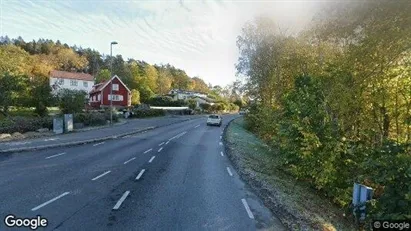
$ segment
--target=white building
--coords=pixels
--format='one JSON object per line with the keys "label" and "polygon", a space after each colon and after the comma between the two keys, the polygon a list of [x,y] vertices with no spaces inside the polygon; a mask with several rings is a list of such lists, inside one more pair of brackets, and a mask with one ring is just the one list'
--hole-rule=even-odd
{"label": "white building", "polygon": [[82,90],[88,93],[91,91],[94,85],[94,79],[92,75],[84,73],[69,72],[65,71],[60,71],[54,70],[50,72],[50,85],[52,88],[54,93],[60,89]]}
{"label": "white building", "polygon": [[169,92],[169,95],[173,95],[173,99],[176,100],[185,100],[189,98],[196,97],[198,97],[207,98],[207,94],[197,92],[181,90],[179,89],[174,89]]}

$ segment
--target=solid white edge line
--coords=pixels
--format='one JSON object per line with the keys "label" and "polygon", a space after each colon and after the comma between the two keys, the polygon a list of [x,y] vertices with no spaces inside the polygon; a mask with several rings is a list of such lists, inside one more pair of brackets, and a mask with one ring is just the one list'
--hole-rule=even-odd
{"label": "solid white edge line", "polygon": [[151,148],[147,150],[143,153],[145,154],[153,150],[151,149],[153,148]]}
{"label": "solid white edge line", "polygon": [[129,194],[130,192],[131,191],[126,191],[115,205],[113,208],[113,210],[118,210],[121,205]]}
{"label": "solid white edge line", "polygon": [[163,142],[158,145],[158,146],[162,146],[165,142]]}
{"label": "solid white edge line", "polygon": [[93,146],[97,146],[105,143],[106,142],[102,142],[98,143],[93,145]]}
{"label": "solid white edge line", "polygon": [[230,176],[234,176],[233,175],[229,167],[227,167],[227,171]]}
{"label": "solid white edge line", "polygon": [[220,152],[221,156],[225,156],[224,155],[222,151]]}
{"label": "solid white edge line", "polygon": [[164,148],[162,147],[158,150],[158,152],[162,152],[160,151]]}
{"label": "solid white edge line", "polygon": [[150,163],[154,160],[155,156],[152,156],[150,160],[149,159],[149,163]]}
{"label": "solid white edge line", "polygon": [[124,164],[126,164],[136,159],[136,157],[134,157],[124,162]]}
{"label": "solid white edge line", "polygon": [[35,211],[55,201],[71,193],[69,192],[64,192],[64,193],[44,203],[38,206],[31,209],[31,211]]}
{"label": "solid white edge line", "polygon": [[49,156],[44,159],[48,159],[52,158],[66,154],[66,152],[64,152],[62,153],[57,154],[50,156]]}
{"label": "solid white edge line", "polygon": [[247,212],[248,216],[252,219],[254,219],[254,216],[250,209],[250,208],[246,200],[245,199],[241,199],[242,202]]}
{"label": "solid white edge line", "polygon": [[106,171],[106,172],[92,179],[92,181],[94,181],[110,173],[112,171]]}
{"label": "solid white edge line", "polygon": [[138,175],[137,174],[136,180],[139,180],[145,171],[145,169],[142,169]]}

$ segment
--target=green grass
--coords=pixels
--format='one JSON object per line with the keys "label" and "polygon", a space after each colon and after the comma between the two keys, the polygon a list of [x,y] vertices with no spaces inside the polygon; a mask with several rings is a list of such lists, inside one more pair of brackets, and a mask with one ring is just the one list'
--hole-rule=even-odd
{"label": "green grass", "polygon": [[355,226],[343,216],[344,210],[331,203],[329,199],[319,195],[319,192],[311,188],[308,184],[296,180],[282,171],[280,169],[275,152],[253,134],[247,131],[244,127],[244,121],[242,117],[233,121],[228,128],[225,137],[228,143],[230,159],[232,159],[241,175],[252,187],[256,191],[260,191],[258,194],[262,197],[268,207],[276,213],[284,224],[290,228],[292,227],[296,230],[303,229],[300,227],[310,227],[316,230],[355,230]]}

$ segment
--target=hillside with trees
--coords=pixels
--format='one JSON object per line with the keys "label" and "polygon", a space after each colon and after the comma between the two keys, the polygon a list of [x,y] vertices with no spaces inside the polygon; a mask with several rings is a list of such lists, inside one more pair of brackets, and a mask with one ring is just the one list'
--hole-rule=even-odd
{"label": "hillside with trees", "polygon": [[259,18],[245,25],[237,43],[241,54],[237,66],[238,72],[245,82],[244,87],[245,94],[251,99],[250,112],[246,117],[247,127],[270,145],[274,155],[280,157],[282,170],[316,188],[320,194],[328,197],[339,206],[348,208],[351,202],[353,182],[362,183],[375,189],[374,198],[367,205],[371,217],[389,219],[411,219],[411,34],[411,4],[406,1],[359,1],[357,2],[335,3],[316,17],[311,25],[295,36],[287,33],[286,28],[279,28],[276,23],[266,18]]}
{"label": "hillside with trees", "polygon": [[[97,83],[110,79],[110,63],[112,62],[112,73],[119,76],[122,80],[132,91],[132,105],[148,102],[154,96],[167,94],[172,89],[180,89],[212,94],[221,103],[229,104],[230,100],[222,96],[220,91],[216,91],[211,85],[207,85],[201,77],[189,77],[185,71],[168,64],[164,65],[152,65],[144,61],[129,59],[125,61],[121,55],[110,57],[92,49],[73,46],[63,43],[46,39],[41,39],[30,41],[25,41],[20,37],[12,39],[6,36],[0,38],[0,106],[2,114],[7,114],[9,106],[28,107],[36,107],[36,114],[43,115],[47,114],[47,107],[57,105],[52,98],[48,80],[49,71],[54,69],[65,71],[84,72],[93,75]],[[216,85],[215,89],[222,89]]]}

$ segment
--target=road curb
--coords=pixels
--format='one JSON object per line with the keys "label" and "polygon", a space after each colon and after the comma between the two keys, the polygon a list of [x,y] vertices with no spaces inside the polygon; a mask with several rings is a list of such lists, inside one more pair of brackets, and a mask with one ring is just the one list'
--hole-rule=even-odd
{"label": "road curb", "polygon": [[[139,129],[134,131],[123,133],[116,135],[109,136],[98,138],[79,141],[68,142],[64,143],[46,145],[42,145],[33,147],[11,148],[10,149],[0,150],[0,154],[5,153],[12,153],[30,151],[47,149],[61,147],[66,147],[79,145],[98,142],[120,138],[126,136],[135,134],[151,130],[158,128],[169,126],[174,124],[192,120],[191,118],[190,118],[179,121],[178,121],[164,125],[148,127],[147,128]],[[194,118],[194,119],[198,119],[199,118]]]}

